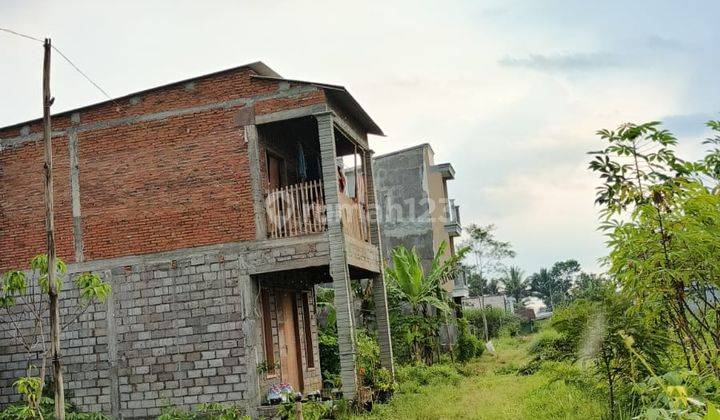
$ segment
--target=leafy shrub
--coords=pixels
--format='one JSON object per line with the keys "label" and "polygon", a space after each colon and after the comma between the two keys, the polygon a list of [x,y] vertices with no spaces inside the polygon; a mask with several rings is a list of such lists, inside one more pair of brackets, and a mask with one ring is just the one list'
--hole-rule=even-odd
{"label": "leafy shrub", "polygon": [[590,394],[592,390],[600,391],[602,387],[589,370],[585,369],[577,364],[568,362],[561,362],[549,361],[542,364],[540,371],[542,374],[549,378],[550,383],[559,382],[572,386],[585,391]]}
{"label": "leafy shrub", "polygon": [[363,329],[358,329],[356,333],[356,359],[358,375],[362,380],[363,385],[368,386],[373,386],[375,374],[380,368],[380,350],[377,341]]}
{"label": "leafy shrub", "polygon": [[497,308],[488,308],[484,309],[464,309],[463,316],[473,327],[478,335],[481,336],[484,329],[483,322],[483,312],[487,321],[488,332],[489,338],[496,338],[503,334],[513,336],[518,334],[521,329],[521,321],[520,317],[516,315]]}
{"label": "leafy shrub", "polygon": [[478,355],[478,351],[481,355],[485,346],[481,343],[475,336],[469,332],[468,323],[466,319],[460,318],[457,320],[458,330],[458,335],[456,347],[456,357],[459,362],[465,363]]}
{"label": "leafy shrub", "polygon": [[320,363],[321,367],[321,373],[324,381],[332,381],[335,376],[339,375],[340,371],[340,363],[338,339],[336,333],[320,330],[318,335]]}
{"label": "leafy shrub", "polygon": [[646,419],[655,418],[699,418],[708,411],[708,407],[712,404],[716,407],[720,404],[720,380],[711,374],[702,374],[684,369],[669,372],[661,376],[650,376],[644,381],[635,384],[632,389],[632,393],[640,405],[640,414],[638,418]]}
{"label": "leafy shrub", "polygon": [[564,334],[561,334],[554,330],[550,329],[541,332],[529,347],[528,352],[533,358],[517,371],[521,374],[532,374],[538,371],[544,362],[553,362],[574,361],[576,358],[576,349],[577,341]]}
{"label": "leafy shrub", "polygon": [[[19,403],[5,407],[0,413],[0,420],[22,420],[31,419],[35,420],[40,418],[39,414],[36,410],[32,409],[26,404]],[[65,416],[66,420],[109,420],[103,413],[86,413],[78,412],[72,404],[66,403]],[[54,400],[50,398],[44,397],[40,401],[40,411],[43,419],[54,419]]]}
{"label": "leafy shrub", "polygon": [[457,385],[462,378],[456,367],[450,364],[437,364],[430,366],[419,364],[417,365],[410,365],[402,366],[397,369],[396,376],[399,384],[414,383],[420,386],[429,385],[438,385],[442,384]]}
{"label": "leafy shrub", "polygon": [[157,420],[214,420],[218,419],[227,420],[248,420],[251,418],[245,415],[245,411],[243,407],[235,405],[223,405],[219,403],[204,403],[196,406],[191,410],[187,410],[175,407],[167,407],[163,409],[161,414]]}
{"label": "leafy shrub", "polygon": [[[302,411],[303,419],[310,420],[319,420],[328,418],[332,409],[331,402],[326,403],[318,401],[310,401],[302,403]],[[292,420],[296,419],[296,402],[287,402],[278,406],[278,416],[283,419]]]}
{"label": "leafy shrub", "polygon": [[574,340],[575,344],[579,343],[586,331],[590,319],[598,310],[598,306],[597,302],[582,300],[576,300],[571,303],[555,309],[549,324],[557,331]]}
{"label": "leafy shrub", "polygon": [[339,375],[340,371],[340,365],[339,350],[336,321],[336,311],[334,305],[334,290],[330,288],[317,287],[316,292],[316,297],[318,316],[318,332],[321,372],[323,382],[331,387]]}

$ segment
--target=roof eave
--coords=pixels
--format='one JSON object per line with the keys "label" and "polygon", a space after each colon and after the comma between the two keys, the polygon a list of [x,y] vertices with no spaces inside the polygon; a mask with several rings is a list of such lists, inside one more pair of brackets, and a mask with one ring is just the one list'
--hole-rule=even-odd
{"label": "roof eave", "polygon": [[344,86],[293,79],[288,79],[280,77],[276,77],[260,75],[252,75],[251,77],[257,79],[288,82],[293,83],[312,85],[330,92],[337,94],[336,99],[340,101],[358,120],[364,127],[369,134],[385,137],[385,135],[381,128],[375,123],[369,115]]}

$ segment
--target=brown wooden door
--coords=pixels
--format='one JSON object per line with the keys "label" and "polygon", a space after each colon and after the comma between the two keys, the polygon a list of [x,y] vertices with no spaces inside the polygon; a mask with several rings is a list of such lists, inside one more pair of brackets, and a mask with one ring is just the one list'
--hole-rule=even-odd
{"label": "brown wooden door", "polygon": [[300,357],[301,357],[300,342],[298,334],[297,305],[295,299],[295,293],[287,291],[283,291],[278,293],[281,311],[279,315],[279,330],[281,338],[280,358],[282,381],[291,384],[295,390],[302,392],[303,388]]}
{"label": "brown wooden door", "polygon": [[275,155],[268,153],[267,156],[268,182],[268,187],[271,191],[283,186],[284,164],[283,159]]}

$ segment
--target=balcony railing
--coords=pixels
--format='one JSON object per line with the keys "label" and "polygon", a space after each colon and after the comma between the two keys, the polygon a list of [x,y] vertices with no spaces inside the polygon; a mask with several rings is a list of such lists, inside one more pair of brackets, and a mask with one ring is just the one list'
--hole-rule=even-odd
{"label": "balcony railing", "polygon": [[326,230],[327,226],[323,185],[322,181],[315,180],[279,188],[269,192],[266,198],[266,211],[268,226],[268,236],[272,238],[281,238],[322,232]]}
{"label": "balcony railing", "polygon": [[[273,238],[282,238],[322,232],[327,229],[327,221],[323,185],[323,181],[315,180],[283,187],[270,191],[265,200],[268,230],[268,237]],[[339,193],[339,212],[342,222],[343,230],[346,235],[362,241],[369,242],[370,236],[368,210],[366,206],[349,197],[343,193]]]}
{"label": "balcony railing", "polygon": [[448,233],[451,237],[459,236],[461,233],[462,228],[461,228],[459,212],[459,206],[455,204],[455,199],[450,199],[446,208],[446,217],[445,228]]}
{"label": "balcony railing", "polygon": [[359,202],[343,193],[339,193],[339,199],[340,211],[343,228],[344,233],[349,236],[368,243],[370,236],[369,231],[368,214],[367,207]]}

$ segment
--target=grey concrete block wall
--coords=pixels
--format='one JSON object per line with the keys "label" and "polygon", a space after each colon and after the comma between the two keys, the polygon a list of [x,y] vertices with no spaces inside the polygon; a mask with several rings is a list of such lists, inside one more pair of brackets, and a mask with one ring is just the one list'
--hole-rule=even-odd
{"label": "grey concrete block wall", "polygon": [[[62,334],[62,350],[67,394],[72,402],[85,411],[100,411],[118,418],[147,418],[158,414],[165,404],[186,406],[212,401],[242,403],[252,409],[259,401],[257,366],[258,327],[255,295],[250,275],[263,271],[290,269],[327,264],[328,248],[326,235],[314,235],[283,240],[246,242],[187,249],[158,254],[73,264],[68,267],[71,274],[90,270],[103,276],[113,287],[112,297],[106,302],[94,304]],[[18,399],[11,386],[16,378],[25,375],[28,362],[39,365],[36,359],[25,354],[11,324],[3,322],[0,326],[0,407]],[[61,314],[66,321],[75,305],[77,294],[68,278],[64,284]],[[23,327],[32,328],[32,321],[27,319]]]}
{"label": "grey concrete block wall", "polygon": [[382,228],[381,234],[382,255],[388,259],[391,255],[391,250],[398,245],[415,246],[420,257],[424,259],[432,259],[434,255],[427,175],[425,157],[427,144],[376,157],[372,161],[372,169],[377,208],[377,216]]}
{"label": "grey concrete block wall", "polygon": [[120,412],[139,417],[158,414],[164,404],[184,406],[213,401],[223,402],[243,400],[248,387],[242,319],[242,298],[238,281],[238,255],[218,256],[208,255],[146,266],[127,266],[112,270],[112,281],[114,288],[117,352],[117,372],[120,398],[119,405]]}

